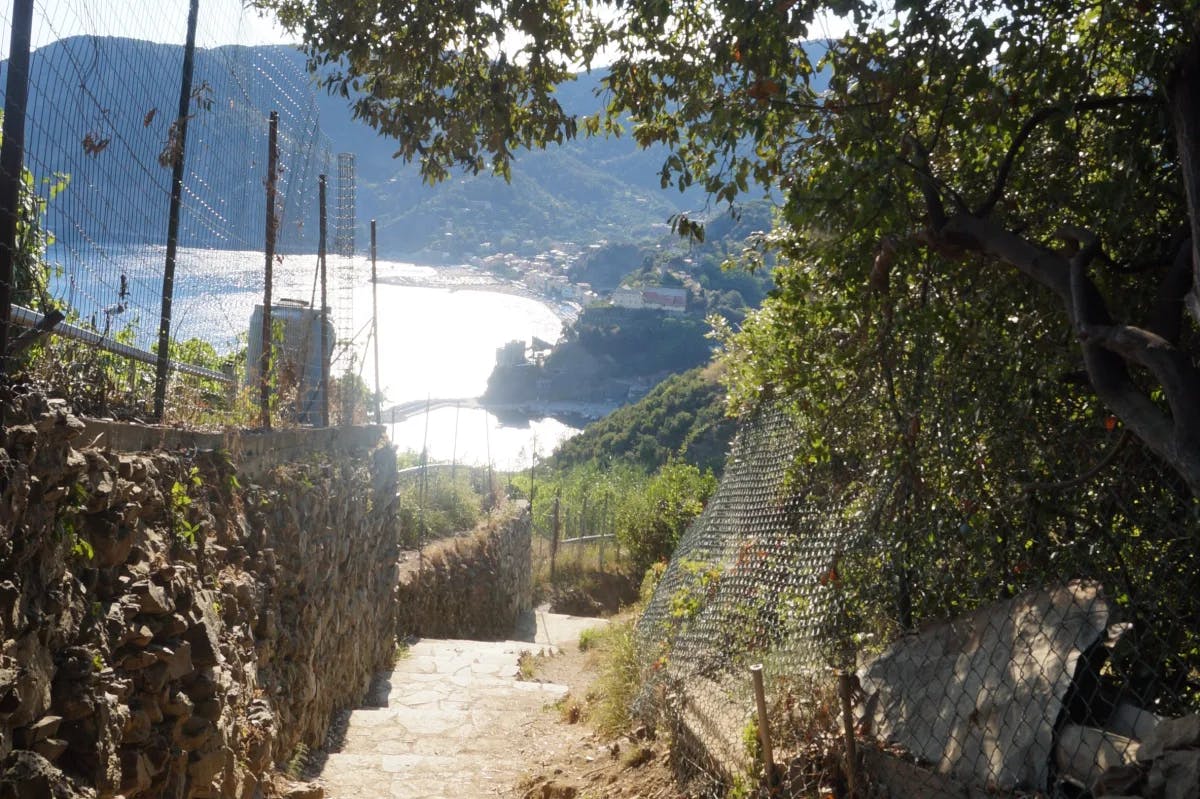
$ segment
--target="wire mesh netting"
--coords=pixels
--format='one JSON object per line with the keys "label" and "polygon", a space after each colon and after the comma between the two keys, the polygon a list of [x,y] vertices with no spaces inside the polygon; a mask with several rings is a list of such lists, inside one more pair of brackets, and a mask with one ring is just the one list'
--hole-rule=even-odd
{"label": "wire mesh netting", "polygon": [[[645,682],[634,711],[671,731],[676,765],[692,795],[745,795],[758,790],[784,796],[1193,796],[1200,787],[1181,765],[1200,758],[1200,717],[1168,720],[1195,711],[1200,687],[1195,505],[1174,492],[1171,473],[1136,445],[1124,446],[1112,475],[1044,497],[1028,491],[1012,499],[1011,517],[1028,525],[1005,552],[998,533],[959,525],[949,534],[895,524],[896,472],[857,473],[844,465],[815,464],[803,458],[803,428],[783,407],[769,407],[747,422],[739,433],[718,490],[678,546],[637,626]],[[755,711],[751,666],[761,664],[765,679],[765,726]],[[773,770],[764,769],[762,726],[771,734]]]}
{"label": "wire mesh netting", "polygon": [[[330,142],[321,129],[314,87],[302,55],[290,46],[252,46],[255,14],[225,2],[201,3],[187,114],[179,116],[189,2],[178,0],[149,4],[107,4],[102,12],[85,0],[35,2],[25,153],[26,234],[38,237],[21,248],[28,257],[17,260],[17,303],[39,314],[55,308],[66,314],[66,323],[96,335],[83,342],[52,338],[34,376],[81,404],[80,411],[147,419],[154,388],[154,363],[104,351],[114,342],[142,354],[155,352],[163,313],[172,173],[180,158],[184,166],[170,322],[171,360],[200,369],[173,368],[167,420],[207,421],[230,393],[222,364],[243,358],[254,305],[262,303],[265,260],[268,115],[279,113],[276,201],[277,252],[274,295],[314,303],[317,237],[317,176],[336,167]],[[8,5],[0,13],[0,25],[11,26]]]}

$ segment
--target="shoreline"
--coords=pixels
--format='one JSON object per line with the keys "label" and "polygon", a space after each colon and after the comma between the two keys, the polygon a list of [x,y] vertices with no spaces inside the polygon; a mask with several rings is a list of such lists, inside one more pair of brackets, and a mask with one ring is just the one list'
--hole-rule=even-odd
{"label": "shoreline", "polygon": [[460,265],[449,267],[426,267],[436,271],[435,275],[381,275],[376,278],[376,283],[405,287],[444,289],[450,291],[484,291],[518,296],[538,302],[546,307],[564,323],[575,322],[582,308],[576,304],[542,295],[523,284],[500,278],[489,272],[473,267]]}
{"label": "shoreline", "polygon": [[[533,401],[516,403],[490,403],[480,398],[477,406],[492,413],[501,419],[504,413],[518,414],[521,418],[534,419],[553,418],[583,429],[588,424],[606,416],[620,406],[615,404],[568,400]],[[575,421],[583,421],[583,424],[576,425]]]}

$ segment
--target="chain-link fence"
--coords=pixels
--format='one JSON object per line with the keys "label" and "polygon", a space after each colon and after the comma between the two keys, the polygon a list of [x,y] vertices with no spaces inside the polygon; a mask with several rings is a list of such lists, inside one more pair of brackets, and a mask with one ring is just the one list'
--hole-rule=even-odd
{"label": "chain-link fence", "polygon": [[[719,488],[667,564],[637,630],[646,683],[634,709],[671,730],[677,765],[693,795],[744,795],[771,788],[783,796],[1196,796],[1196,771],[1184,772],[1200,759],[1200,718],[1165,721],[1195,711],[1200,700],[1200,613],[1195,506],[1168,471],[1127,437],[1118,442],[1109,469],[1085,482],[1022,486],[1008,499],[1009,532],[974,528],[969,508],[940,508],[952,525],[913,529],[896,509],[904,473],[802,459],[803,429],[787,411],[770,407],[749,421],[739,433]],[[752,665],[766,674],[763,713],[756,712]]]}
{"label": "chain-link fence", "polygon": [[[317,308],[318,174],[336,178],[333,148],[320,123],[315,89],[301,53],[289,46],[252,46],[260,20],[238,3],[200,2],[190,74],[184,54],[190,2],[107,4],[102,12],[85,0],[35,2],[25,122],[24,164],[14,270],[14,332],[56,311],[66,315],[57,335],[12,368],[51,391],[71,398],[81,412],[144,419],[155,418],[156,365],[165,328],[170,367],[164,421],[193,423],[257,423],[250,407],[235,411],[237,375],[243,375],[253,312],[264,300],[269,183],[274,185],[273,305],[282,298]],[[278,162],[273,181],[268,181],[269,113],[278,112]],[[172,191],[177,164],[182,166],[177,220],[171,224]],[[282,395],[289,391],[287,368],[280,368],[269,382]],[[7,2],[0,18],[6,32],[13,22]],[[7,62],[0,69],[0,92],[7,81]],[[331,317],[343,292],[333,291]]]}

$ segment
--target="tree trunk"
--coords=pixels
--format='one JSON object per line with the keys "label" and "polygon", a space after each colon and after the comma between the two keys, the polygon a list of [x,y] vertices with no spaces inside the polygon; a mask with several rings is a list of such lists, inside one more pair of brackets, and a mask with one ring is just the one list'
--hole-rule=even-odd
{"label": "tree trunk", "polygon": [[[1074,264],[1062,255],[1008,230],[995,221],[959,212],[948,219],[936,234],[949,244],[983,254],[1013,267],[1055,293],[1060,299],[1074,330],[1079,334],[1085,366],[1096,394],[1145,445],[1179,473],[1194,496],[1200,497],[1200,373],[1191,362],[1191,356],[1155,334],[1113,322],[1095,285],[1084,273],[1085,263]],[[1163,389],[1171,413],[1164,411],[1129,374],[1132,365],[1147,371]]]}
{"label": "tree trunk", "polygon": [[1187,295],[1187,307],[1194,320],[1200,323],[1200,295],[1196,294],[1200,286],[1200,202],[1200,36],[1196,36],[1182,55],[1168,87],[1168,97],[1177,149],[1179,154],[1182,181],[1186,192],[1191,238],[1192,264],[1192,288]]}

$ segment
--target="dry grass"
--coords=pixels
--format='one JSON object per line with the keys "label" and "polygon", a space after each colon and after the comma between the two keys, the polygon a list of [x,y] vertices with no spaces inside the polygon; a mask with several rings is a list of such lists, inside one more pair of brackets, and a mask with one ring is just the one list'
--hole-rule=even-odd
{"label": "dry grass", "polygon": [[529,651],[522,651],[518,656],[518,670],[517,679],[521,681],[532,681],[536,678],[537,672],[537,655]]}
{"label": "dry grass", "polygon": [[599,654],[599,675],[589,694],[589,718],[596,730],[607,737],[616,737],[629,731],[631,724],[630,710],[633,700],[640,691],[643,680],[641,661],[637,648],[635,627],[636,614],[610,624],[597,635],[594,647]]}
{"label": "dry grass", "polygon": [[[627,560],[621,557],[618,549],[612,541],[606,541],[601,548],[601,542],[588,542],[580,544],[560,545],[555,561],[555,574],[553,586],[577,585],[587,574],[597,571],[617,571],[627,564]],[[550,541],[540,537],[535,542],[533,550],[533,569],[535,587],[540,586],[548,588],[552,585],[550,577]]]}

